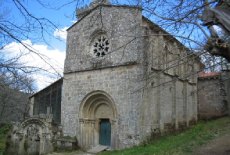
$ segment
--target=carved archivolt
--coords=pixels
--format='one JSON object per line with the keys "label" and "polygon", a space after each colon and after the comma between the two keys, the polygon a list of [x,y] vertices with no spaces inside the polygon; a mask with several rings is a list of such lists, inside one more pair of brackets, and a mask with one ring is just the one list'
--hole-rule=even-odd
{"label": "carved archivolt", "polygon": [[95,120],[104,118],[108,118],[111,120],[117,119],[116,118],[116,108],[114,103],[111,97],[106,93],[102,91],[94,91],[86,96],[83,100],[83,101],[80,107],[80,118],[86,120]]}
{"label": "carved archivolt", "polygon": [[117,112],[116,107],[112,98],[112,97],[105,92],[103,91],[94,91],[86,95],[86,96],[81,103],[79,111],[80,111],[79,115],[80,121],[79,119],[80,127],[80,133],[79,144],[86,149],[99,145],[100,129],[100,122],[103,120],[109,120],[111,127],[111,144],[112,146],[116,138],[116,133],[115,135],[116,129],[116,124]]}

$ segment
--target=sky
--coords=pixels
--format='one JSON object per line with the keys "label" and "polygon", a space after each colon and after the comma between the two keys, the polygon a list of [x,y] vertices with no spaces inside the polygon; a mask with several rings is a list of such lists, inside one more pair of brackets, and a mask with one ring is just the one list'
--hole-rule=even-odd
{"label": "sky", "polygon": [[[33,0],[31,1],[27,0],[23,0],[23,5],[33,16],[41,18],[45,18],[49,20],[56,25],[56,29],[48,29],[49,33],[45,34],[46,44],[43,40],[35,39],[38,32],[30,32],[30,36],[20,41],[28,45],[34,49],[39,55],[32,52],[28,52],[21,44],[13,40],[4,47],[4,51],[8,57],[14,57],[19,55],[19,53],[26,53],[20,58],[20,62],[28,66],[33,66],[41,68],[49,72],[37,72],[30,75],[35,81],[35,87],[37,91],[42,89],[49,85],[53,82],[60,78],[63,74],[64,63],[66,51],[66,38],[67,34],[66,29],[76,22],[75,11],[77,7],[81,7],[89,4],[91,0],[69,0],[70,4],[68,1],[57,0]],[[22,16],[15,5],[12,0],[0,0],[0,11],[0,18],[1,20],[1,12],[4,12],[4,14],[7,18],[7,20],[12,21],[18,25],[22,24],[22,26],[25,22]],[[85,1],[80,4],[79,1]],[[121,0],[120,3],[125,1]],[[42,59],[38,56],[41,55]],[[38,3],[41,1],[42,4]]]}
{"label": "sky", "polygon": [[[41,68],[49,72],[37,72],[31,75],[34,80],[35,78],[35,87],[37,91],[42,89],[58,79],[63,75],[64,62],[65,58],[66,40],[67,32],[66,34],[66,29],[73,24],[76,20],[74,12],[77,4],[72,3],[68,5],[58,8],[64,2],[58,1],[54,3],[51,0],[47,2],[47,6],[42,6],[36,2],[38,1],[32,0],[34,1],[24,1],[25,6],[30,13],[37,17],[44,17],[48,19],[58,27],[51,32],[48,33],[51,35],[46,34],[45,38],[47,43],[42,40],[32,40],[33,36],[21,41],[25,43],[34,49],[38,53],[42,56],[42,59],[37,55],[35,53],[29,52],[19,43],[15,41],[10,42],[4,47],[4,51],[8,57],[14,57],[19,55],[19,51],[25,54],[20,58],[20,62],[28,66],[33,66]],[[0,1],[0,5],[5,5],[0,8],[3,8],[9,12],[10,16],[9,20],[12,20],[17,23],[20,23],[21,18],[22,18],[16,10],[17,10],[11,0],[5,0],[3,4],[1,0]],[[48,3],[54,4],[51,8]]]}
{"label": "sky", "polygon": [[[8,57],[14,57],[21,53],[26,53],[20,58],[20,62],[28,66],[32,66],[39,67],[49,72],[37,72],[30,75],[35,81],[35,87],[37,91],[41,90],[49,85],[53,82],[60,78],[63,74],[64,63],[66,51],[66,38],[67,34],[66,29],[76,22],[77,20],[75,16],[75,10],[80,7],[85,6],[89,4],[91,0],[71,0],[67,1],[59,0],[25,0],[20,2],[22,2],[24,6],[33,16],[41,18],[45,18],[49,20],[55,24],[56,28],[48,32],[45,36],[46,42],[38,39],[34,39],[38,32],[31,32],[27,38],[20,40],[25,43],[31,47],[39,54],[43,57],[41,60],[40,56],[32,52],[28,52],[21,44],[13,40],[4,47],[4,51]],[[9,21],[13,21],[19,25],[24,23],[23,18],[18,10],[12,0],[0,0],[0,20],[2,11]],[[125,2],[130,4],[129,0],[114,0],[117,2],[121,3],[121,4]]]}

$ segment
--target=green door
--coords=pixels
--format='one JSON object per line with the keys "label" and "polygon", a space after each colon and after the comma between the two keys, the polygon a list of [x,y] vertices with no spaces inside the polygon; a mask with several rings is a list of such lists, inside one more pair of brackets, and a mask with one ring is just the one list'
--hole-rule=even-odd
{"label": "green door", "polygon": [[100,127],[99,140],[99,144],[107,146],[110,146],[111,144],[111,125],[109,119],[101,119],[100,123]]}

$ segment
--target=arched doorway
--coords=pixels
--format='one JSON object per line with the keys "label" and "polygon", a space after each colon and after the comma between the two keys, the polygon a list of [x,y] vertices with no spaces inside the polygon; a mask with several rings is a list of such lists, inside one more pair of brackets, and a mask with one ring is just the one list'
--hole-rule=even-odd
{"label": "arched doorway", "polygon": [[112,146],[115,139],[115,132],[116,116],[117,114],[115,105],[113,100],[110,95],[102,91],[95,91],[93,92],[88,94],[84,99],[80,107],[80,132],[81,137],[79,142],[82,147],[87,149],[96,146],[100,144],[101,145]]}

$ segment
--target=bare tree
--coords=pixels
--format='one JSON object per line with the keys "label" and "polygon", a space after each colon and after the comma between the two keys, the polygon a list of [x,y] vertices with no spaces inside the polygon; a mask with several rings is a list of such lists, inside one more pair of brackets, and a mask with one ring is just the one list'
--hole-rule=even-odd
{"label": "bare tree", "polygon": [[29,94],[22,92],[16,90],[11,88],[3,82],[1,78],[1,84],[0,89],[1,93],[0,94],[0,123],[9,123],[12,121],[19,121],[23,120],[25,115],[26,115],[28,107],[28,100]]}
{"label": "bare tree", "polygon": [[[207,10],[219,9],[219,5],[229,9],[229,0],[174,0],[176,1],[168,0],[129,0],[123,1],[115,0],[111,0],[111,4],[117,4],[124,3],[133,5],[137,5],[143,8],[144,15],[146,16],[161,27],[180,40],[185,45],[191,49],[196,51],[201,50],[203,53],[203,49],[214,55],[222,56],[229,60],[229,39],[220,37],[212,25],[219,25],[224,30],[225,36],[229,36],[228,28],[222,23],[217,20],[214,22],[206,22],[203,15],[207,15]],[[9,0],[8,3],[11,3],[10,8],[5,3],[5,1],[1,1],[0,6],[0,46],[0,51],[8,44],[13,41],[15,41],[21,44],[30,52],[34,53],[52,68],[55,69],[43,56],[29,45],[22,41],[27,39],[36,40],[40,40],[47,44],[46,36],[51,34],[57,27],[52,21],[44,17],[38,17],[31,12],[30,8],[27,8],[26,1],[14,0]],[[55,9],[57,10],[68,5],[76,5],[76,7],[80,7],[89,3],[89,0],[70,0],[63,2],[57,2],[53,0],[46,1],[44,0],[35,0],[42,7],[50,9]],[[26,73],[40,69],[31,67],[24,64],[19,67],[15,66],[8,66],[11,64],[6,61],[0,61],[0,67],[10,70],[14,68],[23,72]],[[12,13],[17,13],[20,18],[20,21],[13,18]],[[20,55],[13,60],[9,59],[9,61],[18,61]],[[225,19],[229,19],[228,12]],[[15,12],[11,12],[12,8]],[[216,15],[214,19],[218,19]]]}
{"label": "bare tree", "polygon": [[[230,45],[229,38],[230,30],[229,32],[230,18],[230,4],[229,0],[174,0],[176,1],[168,0],[127,0],[123,1],[115,0],[109,0],[113,4],[119,4],[123,3],[132,5],[136,5],[142,8],[144,16],[148,17],[152,21],[171,34],[175,37],[191,50],[191,51],[196,52],[200,55],[208,53],[215,56],[220,56],[230,61]],[[104,0],[94,0],[99,2]],[[169,35],[167,33],[160,35]],[[216,26],[220,28],[214,27]],[[216,60],[219,58],[215,58]]]}
{"label": "bare tree", "polygon": [[[51,68],[56,72],[56,76],[62,76],[56,71],[55,67],[50,64],[49,59],[24,41],[28,39],[36,42],[37,41],[42,42],[48,45],[47,37],[52,36],[53,32],[58,28],[54,22],[45,17],[40,17],[36,16],[28,6],[29,2],[21,0],[10,0],[6,1],[0,0],[0,93],[0,122],[8,120],[4,119],[10,116],[14,119],[20,118],[26,111],[28,102],[27,101],[28,95],[34,92],[36,88],[34,85],[34,80],[31,75],[32,73],[37,72],[44,72],[49,73],[54,71],[47,70],[40,68],[36,66],[29,66],[28,64],[22,63],[21,58],[26,55],[32,53],[36,55],[37,59],[41,59],[47,65]],[[80,4],[84,2],[84,0],[80,1],[71,0],[67,2],[59,3],[53,0],[48,1],[42,0],[36,0],[35,2],[42,7],[52,9],[60,9],[60,8],[73,3],[76,2]],[[6,51],[5,47],[12,42],[19,43],[25,50],[21,51],[19,48],[16,52],[15,50],[16,55],[10,56]]]}
{"label": "bare tree", "polygon": [[24,70],[25,72],[24,66],[22,66],[15,60],[14,59],[8,60],[4,63],[3,64],[4,60],[5,59],[1,58],[1,64],[0,65],[6,65],[6,67],[1,67],[0,70],[0,119],[0,123],[5,123],[11,121],[18,121],[22,120],[24,115],[25,115],[28,105],[28,99],[29,95],[33,92],[35,87],[34,88],[33,80],[26,73],[21,71]]}
{"label": "bare tree", "polygon": [[[222,27],[221,28],[226,31],[224,33],[229,36],[229,31],[225,28],[224,24],[229,23],[230,13],[229,14],[230,6],[228,0],[192,0],[194,1],[186,0],[177,0],[173,1],[169,0],[144,0],[141,4],[145,15],[164,29],[169,32],[181,41],[183,44],[192,49],[204,49],[211,53],[211,54],[221,56],[225,58],[230,62],[229,47],[229,41],[221,39],[217,34],[215,28],[214,30],[213,25],[217,25]],[[210,10],[220,9],[218,7],[224,3],[224,9],[228,9],[225,14],[212,16],[212,22],[206,23],[204,17],[208,17],[211,15],[207,13],[207,8]],[[224,18],[226,22],[222,22],[218,19],[223,18],[221,17],[225,16]],[[213,50],[213,48],[219,48],[218,52]],[[213,43],[213,39],[215,40],[216,44],[210,43],[211,40]]]}
{"label": "bare tree", "polygon": [[[37,59],[41,59],[46,64],[55,72],[56,76],[61,76],[56,69],[56,68],[51,65],[48,58],[40,53],[37,49],[35,49],[29,44],[24,41],[28,39],[36,42],[37,41],[42,42],[48,45],[47,37],[52,36],[52,34],[57,27],[53,22],[48,19],[44,17],[38,17],[34,15],[28,7],[26,1],[16,0],[11,0],[7,1],[1,1],[0,4],[0,63],[0,69],[10,72],[15,71],[22,72],[27,74],[31,74],[32,72],[39,71],[43,71],[50,72],[42,68],[31,66],[26,65],[28,64],[21,64],[20,58],[24,55],[31,53],[35,54],[37,57]],[[16,42],[22,45],[25,50],[20,52],[20,49],[17,51],[14,51],[18,54],[12,58],[6,52],[5,46],[12,42]],[[36,0],[40,5],[44,5],[41,0]]]}

